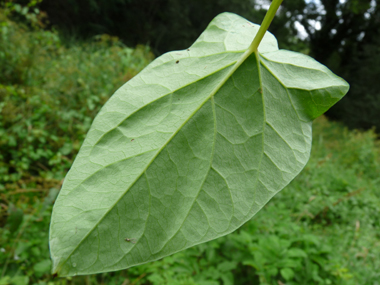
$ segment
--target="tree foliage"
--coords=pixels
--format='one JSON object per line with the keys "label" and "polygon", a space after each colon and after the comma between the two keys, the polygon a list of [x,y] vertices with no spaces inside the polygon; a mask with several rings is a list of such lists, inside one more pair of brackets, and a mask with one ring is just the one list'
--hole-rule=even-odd
{"label": "tree foliage", "polygon": [[205,28],[210,21],[218,14],[227,11],[247,16],[253,7],[249,1],[237,0],[211,0],[207,1],[199,0],[186,1],[172,0],[59,0],[53,1],[43,1],[40,8],[48,13],[51,24],[67,32],[86,37],[104,33],[115,35],[123,39],[127,45],[134,46],[138,44],[149,44],[157,54],[171,50],[182,49],[190,45]]}

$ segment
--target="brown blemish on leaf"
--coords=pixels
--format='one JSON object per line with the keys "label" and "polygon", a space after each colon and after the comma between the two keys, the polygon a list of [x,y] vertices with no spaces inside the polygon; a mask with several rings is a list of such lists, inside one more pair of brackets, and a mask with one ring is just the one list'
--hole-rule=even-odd
{"label": "brown blemish on leaf", "polygon": [[136,243],[136,240],[135,239],[125,238],[126,243],[127,242]]}

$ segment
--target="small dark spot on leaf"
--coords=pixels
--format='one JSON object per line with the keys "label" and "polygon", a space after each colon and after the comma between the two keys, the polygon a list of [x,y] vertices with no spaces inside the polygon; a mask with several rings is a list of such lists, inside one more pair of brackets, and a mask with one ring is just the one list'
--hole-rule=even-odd
{"label": "small dark spot on leaf", "polygon": [[131,139],[131,142],[135,141],[133,140],[135,139]]}
{"label": "small dark spot on leaf", "polygon": [[177,65],[179,62],[179,60],[177,60],[176,63]]}
{"label": "small dark spot on leaf", "polygon": [[187,49],[187,51],[190,51],[190,49]]}

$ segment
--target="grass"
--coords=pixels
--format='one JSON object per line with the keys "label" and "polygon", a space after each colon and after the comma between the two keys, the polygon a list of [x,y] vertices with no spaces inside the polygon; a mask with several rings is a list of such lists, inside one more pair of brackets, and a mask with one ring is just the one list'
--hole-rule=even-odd
{"label": "grass", "polygon": [[48,244],[48,232],[52,206],[60,188],[63,177],[70,166],[96,113],[116,88],[132,77],[153,59],[147,47],[127,48],[116,39],[106,35],[100,36],[92,42],[65,45],[56,33],[43,31],[39,29],[31,30],[10,21],[0,12],[0,273],[0,284],[24,285],[79,284],[258,284],[282,285],[303,284],[380,284],[380,224],[380,144],[374,131],[352,131],[323,117],[316,120],[314,126],[311,159],[300,175],[287,187],[277,195],[250,221],[234,233],[154,262],[114,273],[56,279],[50,275],[50,263]]}

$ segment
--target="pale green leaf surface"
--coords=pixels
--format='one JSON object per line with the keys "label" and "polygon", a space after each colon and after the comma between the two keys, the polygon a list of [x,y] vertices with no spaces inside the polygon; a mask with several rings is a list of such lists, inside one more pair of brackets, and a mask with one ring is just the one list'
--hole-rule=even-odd
{"label": "pale green leaf surface", "polygon": [[[288,184],[302,169],[308,160],[311,146],[311,121],[337,102],[348,91],[348,84],[319,63],[307,56],[289,51],[278,50],[276,38],[267,32],[256,54],[247,50],[259,27],[234,14],[224,13],[215,18],[194,44],[187,50],[170,52],[159,57],[139,74],[119,89],[104,106],[96,118],[71,169],[67,175],[53,210],[50,233],[50,247],[54,271],[62,276],[119,270],[158,259],[200,243],[208,241],[232,232],[253,216],[274,195]],[[136,239],[135,244],[124,239]]]}

